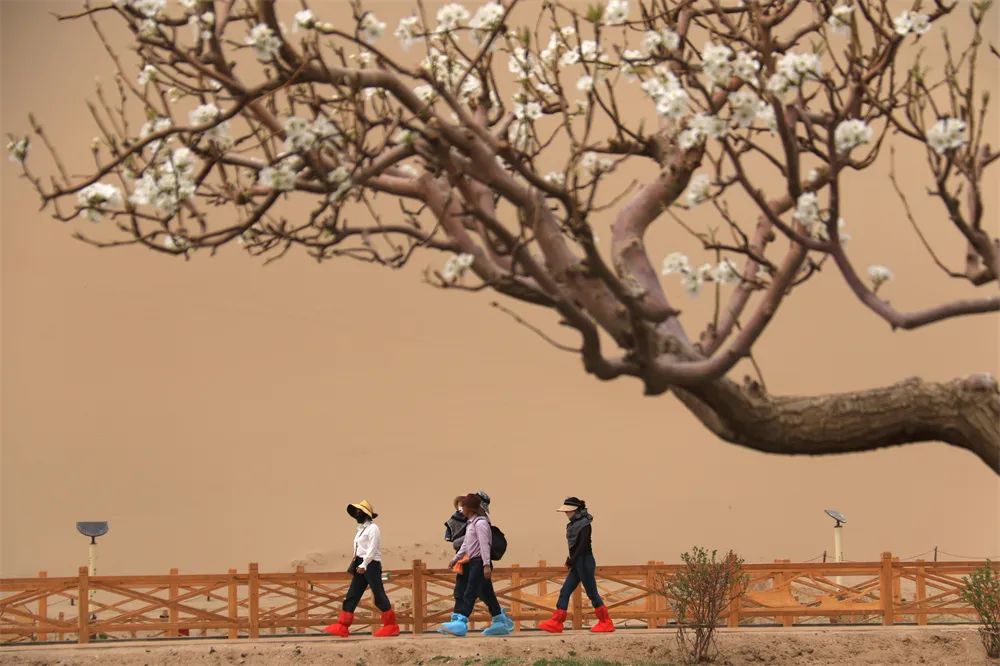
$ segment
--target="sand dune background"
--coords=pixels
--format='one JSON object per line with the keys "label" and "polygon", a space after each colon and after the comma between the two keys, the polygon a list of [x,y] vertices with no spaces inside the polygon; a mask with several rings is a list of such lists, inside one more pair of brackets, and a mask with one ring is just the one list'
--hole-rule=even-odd
{"label": "sand dune background", "polygon": [[[585,375],[577,358],[554,350],[489,305],[491,296],[438,291],[421,282],[420,271],[444,259],[427,255],[399,273],[347,261],[318,265],[297,252],[267,268],[235,247],[187,261],[133,249],[99,251],[70,238],[75,227],[50,220],[11,163],[2,167],[2,411],[0,573],[5,576],[69,574],[86,561],[86,541],[73,530],[76,520],[110,520],[111,532],[102,542],[102,572],[218,571],[256,561],[265,569],[288,569],[296,560],[331,569],[342,569],[353,530],[343,506],[365,497],[380,511],[389,567],[448,554],[440,534],[454,494],[484,488],[494,497],[494,516],[510,537],[509,563],[564,557],[563,518],[553,510],[566,494],[582,495],[594,508],[596,553],[602,564],[670,560],[693,544],[736,549],[751,561],[814,558],[832,547],[831,522],[821,511],[832,506],[848,515],[844,553],[851,560],[875,559],[885,549],[907,558],[940,546],[941,556],[1000,556],[1000,486],[995,475],[970,454],[935,443],[832,458],[788,458],[760,454],[717,441],[672,397],[645,398],[635,381],[600,383]],[[856,302],[831,269],[789,299],[756,352],[773,393],[820,393],[866,388],[918,375],[934,381],[998,369],[998,319],[984,316],[897,334]],[[96,75],[109,82],[112,69],[92,31],[82,22],[58,24],[49,12],[73,10],[73,3],[2,2],[2,132],[25,133],[27,112],[34,110],[75,171],[86,169],[93,127],[84,105]],[[881,167],[849,183],[846,215],[858,264],[886,263],[898,276],[887,291],[901,308],[915,308],[970,291],[938,274],[911,231]],[[918,217],[952,264],[961,265],[962,251],[936,202],[919,200]],[[903,181],[915,197],[928,182],[919,154],[902,152]],[[657,257],[691,242],[665,221],[649,241]],[[547,313],[517,307],[521,314],[572,343]],[[407,2],[372,3],[392,27]],[[708,311],[668,284],[691,316]],[[996,59],[984,63],[983,82],[996,88]],[[317,14],[344,13],[342,4],[318,2]],[[989,201],[989,225],[998,225],[996,188]]]}

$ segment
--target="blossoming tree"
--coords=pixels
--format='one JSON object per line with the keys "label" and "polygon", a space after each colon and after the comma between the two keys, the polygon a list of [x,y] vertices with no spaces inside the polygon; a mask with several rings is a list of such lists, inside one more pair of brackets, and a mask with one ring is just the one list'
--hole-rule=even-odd
{"label": "blossoming tree", "polygon": [[[982,39],[990,2],[916,2],[895,13],[887,1],[617,0],[582,8],[551,0],[527,3],[532,26],[519,25],[519,0],[415,9],[387,37],[387,24],[360,2],[352,2],[350,23],[325,21],[304,3],[280,17],[274,0],[117,0],[86,5],[74,18],[91,21],[113,58],[120,103],[110,104],[101,90],[92,110],[100,132],[92,147],[97,166],[87,178],[70,177],[40,125],[32,118],[33,137],[10,137],[9,151],[57,219],[87,218],[108,230],[77,235],[98,246],[135,245],[185,257],[237,242],[251,255],[275,258],[298,246],[320,261],[344,256],[398,268],[419,254],[442,253],[426,278],[442,288],[490,291],[547,309],[581,337],[578,348],[547,341],[579,355],[587,372],[600,379],[639,378],[650,396],[672,391],[717,437],[753,449],[786,454],[824,454],[935,440],[965,448],[1000,471],[1000,401],[995,380],[986,373],[939,383],[911,379],[879,388],[834,395],[775,396],[754,380],[729,378],[736,364],[748,356],[791,291],[804,287],[819,267],[830,263],[860,304],[898,330],[999,310],[1000,244],[985,224],[983,181],[1000,154],[985,141],[984,128],[997,120],[975,80],[980,59],[1000,55]],[[967,282],[970,297],[901,312],[883,297],[893,273],[887,266],[857,267],[850,257],[842,217],[845,175],[871,167],[891,146],[905,141],[922,150],[942,222],[967,246],[963,269],[952,269],[925,243],[948,278]],[[695,207],[709,208],[721,228],[712,233],[690,229],[714,261],[703,264],[677,252],[651,258],[643,238],[652,225],[681,222]],[[960,49],[946,43],[944,62],[931,69],[916,54],[938,24],[969,20],[974,38]],[[670,293],[715,293],[715,315],[706,324],[684,318]],[[139,71],[126,64],[104,36],[105,19],[123,21],[133,36]],[[650,176],[638,188],[609,193],[606,180],[633,160],[649,165]],[[45,145],[55,166],[52,178],[36,176],[28,156],[31,141]],[[612,210],[610,251],[599,249],[592,220]],[[627,85],[641,90],[647,109],[624,110],[618,100]],[[280,211],[292,196],[310,201],[309,215],[290,219]],[[389,221],[373,200],[396,197],[400,211]],[[732,212],[729,201],[738,198],[754,209],[749,220]]]}

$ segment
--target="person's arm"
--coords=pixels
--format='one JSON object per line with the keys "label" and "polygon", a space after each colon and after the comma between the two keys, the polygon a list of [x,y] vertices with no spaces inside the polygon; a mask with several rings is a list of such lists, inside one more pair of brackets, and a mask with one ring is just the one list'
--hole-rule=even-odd
{"label": "person's arm", "polygon": [[469,543],[468,532],[468,528],[467,528],[462,540],[461,546],[456,553],[455,557],[450,561],[449,567],[454,566],[468,551]]}
{"label": "person's arm", "polygon": [[359,553],[359,556],[362,557],[362,561],[358,567],[358,572],[363,573],[373,559],[380,546],[380,528],[373,523],[368,529],[367,535],[371,538],[369,538],[368,544],[363,553]]}
{"label": "person's arm", "polygon": [[475,522],[476,534],[480,548],[480,554],[483,561],[484,567],[491,567],[491,560],[490,556],[492,543],[492,533],[489,521],[483,519]]}
{"label": "person's arm", "polygon": [[589,543],[591,538],[592,526],[587,524],[581,531],[574,545],[570,550],[568,559],[567,560],[567,566],[572,566],[576,560],[583,548],[585,543]]}

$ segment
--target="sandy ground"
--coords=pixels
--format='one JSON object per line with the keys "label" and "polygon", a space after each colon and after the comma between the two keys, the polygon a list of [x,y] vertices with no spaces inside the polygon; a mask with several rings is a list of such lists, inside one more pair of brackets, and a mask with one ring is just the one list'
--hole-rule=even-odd
{"label": "sandy ground", "polygon": [[[96,646],[32,646],[0,648],[0,662],[6,666],[99,664],[112,666],[123,664],[233,664],[237,665],[318,664],[350,664],[356,666],[378,666],[403,664],[473,666],[515,666],[541,664],[558,659],[603,660],[615,664],[678,664],[673,630],[635,630],[600,636],[582,632],[567,632],[559,637],[529,632],[503,638],[484,638],[474,634],[462,639],[432,635],[378,639],[363,637],[344,639],[314,637],[227,641],[223,640],[150,641]],[[890,665],[933,664],[939,666],[1000,665],[1000,660],[988,660],[973,627],[862,627],[830,629],[745,629],[720,632],[720,664],[800,664],[809,666],[869,664]]]}

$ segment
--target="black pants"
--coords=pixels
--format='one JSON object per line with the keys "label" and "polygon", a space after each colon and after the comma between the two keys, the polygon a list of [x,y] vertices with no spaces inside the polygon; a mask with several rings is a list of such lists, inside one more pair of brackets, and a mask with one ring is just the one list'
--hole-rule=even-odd
{"label": "black pants", "polygon": [[579,556],[572,565],[561,589],[557,604],[557,608],[561,610],[567,610],[572,593],[582,583],[587,594],[594,608],[600,607],[604,605],[596,583],[596,562],[593,553],[586,553]]}
{"label": "black pants", "polygon": [[[366,589],[370,587],[373,594],[376,607],[383,612],[391,610],[391,603],[386,595],[382,581],[382,567],[380,561],[371,561],[363,574],[354,574],[343,604],[343,610],[350,613],[354,612]],[[362,558],[356,556],[353,561],[356,566],[362,562]]]}
{"label": "black pants", "polygon": [[455,612],[466,617],[470,616],[474,608],[477,598],[482,598],[492,616],[500,615],[500,609],[491,580],[487,580],[484,575],[484,568],[483,559],[476,557],[465,563],[463,572],[467,577],[467,582],[462,597],[456,605]]}
{"label": "black pants", "polygon": [[[491,581],[484,578],[480,588],[478,598],[489,608],[491,616],[497,616],[500,612],[500,606],[498,601]],[[469,568],[467,563],[462,572],[456,576],[454,592],[455,605],[454,610],[455,614],[459,612],[459,607],[463,601],[469,580]]]}

